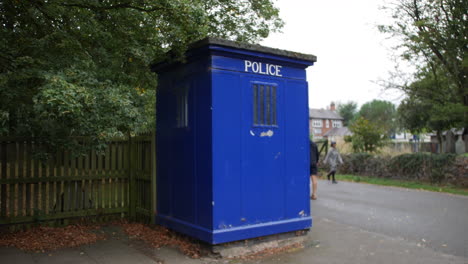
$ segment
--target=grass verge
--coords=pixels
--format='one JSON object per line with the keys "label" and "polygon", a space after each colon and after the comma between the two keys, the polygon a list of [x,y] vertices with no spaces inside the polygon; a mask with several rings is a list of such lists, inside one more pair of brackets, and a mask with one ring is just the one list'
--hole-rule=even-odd
{"label": "grass verge", "polygon": [[426,191],[441,192],[462,195],[468,196],[468,189],[453,186],[445,185],[437,185],[407,180],[400,180],[380,178],[371,177],[365,176],[347,175],[337,174],[336,176],[337,180],[354,182],[358,182],[378,185],[399,187],[411,189],[426,190]]}

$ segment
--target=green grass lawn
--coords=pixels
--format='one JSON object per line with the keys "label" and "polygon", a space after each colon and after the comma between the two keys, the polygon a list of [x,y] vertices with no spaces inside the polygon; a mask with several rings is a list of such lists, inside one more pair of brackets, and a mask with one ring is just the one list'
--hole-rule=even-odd
{"label": "green grass lawn", "polygon": [[468,195],[468,189],[452,186],[442,185],[438,185],[413,181],[400,180],[380,178],[369,177],[365,176],[345,175],[337,174],[335,178],[339,181],[343,181],[358,182],[379,185],[400,187],[405,188],[422,190],[438,192],[442,192],[461,195]]}

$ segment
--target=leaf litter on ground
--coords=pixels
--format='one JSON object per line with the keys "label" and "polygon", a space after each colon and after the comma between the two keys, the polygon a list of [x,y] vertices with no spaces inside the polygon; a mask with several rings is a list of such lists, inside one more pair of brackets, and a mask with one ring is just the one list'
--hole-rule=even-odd
{"label": "leaf litter on ground", "polygon": [[[0,237],[0,246],[15,247],[25,251],[34,252],[43,252],[92,244],[98,241],[107,239],[106,232],[95,232],[101,229],[100,225],[75,224],[64,227],[35,227],[25,231],[3,234]],[[158,249],[164,247],[171,247],[179,250],[188,257],[195,258],[200,258],[206,253],[201,243],[189,237],[180,234],[161,226],[151,225],[147,225],[139,223],[130,223],[126,221],[117,221],[110,225],[119,226],[127,234],[130,239],[137,239],[142,241],[150,247]],[[294,251],[303,247],[300,243],[283,247],[271,248],[243,256],[230,258],[233,259],[250,260],[259,259],[283,253]],[[114,231],[111,235],[115,235]]]}
{"label": "leaf litter on ground", "polygon": [[21,231],[13,233],[2,234],[0,237],[0,246],[15,247],[25,251],[40,252],[65,248],[76,247],[83,245],[91,244],[97,241],[105,239],[105,235],[95,233],[91,232],[101,227],[94,225],[70,225],[65,227],[48,227],[42,226],[33,228],[25,231]]}
{"label": "leaf litter on ground", "polygon": [[125,233],[132,239],[139,239],[143,241],[153,248],[160,248],[166,246],[173,247],[179,249],[183,253],[188,256],[192,258],[201,258],[202,246],[194,240],[190,238],[177,233],[166,228],[161,226],[150,226],[139,223],[135,223],[121,222],[117,224],[122,226]]}

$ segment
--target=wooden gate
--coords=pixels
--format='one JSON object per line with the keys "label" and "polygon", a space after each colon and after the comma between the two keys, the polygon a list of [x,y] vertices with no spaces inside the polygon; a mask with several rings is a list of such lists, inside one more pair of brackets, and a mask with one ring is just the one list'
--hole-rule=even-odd
{"label": "wooden gate", "polygon": [[129,172],[130,182],[129,190],[130,194],[130,199],[129,216],[131,220],[143,222],[147,223],[154,222],[155,209],[156,205],[156,193],[155,154],[155,146],[154,137],[148,136],[138,136],[131,139],[129,143],[130,149],[130,168]]}
{"label": "wooden gate", "polygon": [[315,141],[316,144],[318,148],[319,152],[319,157],[321,157],[320,159],[324,158],[328,151],[328,139],[322,139],[324,140],[319,140]]}

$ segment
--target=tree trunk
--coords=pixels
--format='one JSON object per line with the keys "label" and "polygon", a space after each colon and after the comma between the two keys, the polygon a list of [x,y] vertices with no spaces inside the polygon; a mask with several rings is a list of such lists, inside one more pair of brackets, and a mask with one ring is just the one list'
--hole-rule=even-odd
{"label": "tree trunk", "polygon": [[440,130],[437,130],[437,140],[439,145],[438,152],[438,153],[442,153],[442,143],[443,145],[442,138],[442,134]]}

